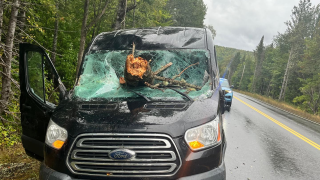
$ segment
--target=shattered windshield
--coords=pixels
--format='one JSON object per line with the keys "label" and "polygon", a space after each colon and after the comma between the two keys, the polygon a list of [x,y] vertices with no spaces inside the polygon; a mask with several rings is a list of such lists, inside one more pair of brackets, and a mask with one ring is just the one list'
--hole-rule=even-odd
{"label": "shattered windshield", "polygon": [[[130,84],[122,82],[126,65],[126,60],[131,53],[131,50],[121,50],[117,51],[113,50],[109,50],[93,51],[86,55],[83,65],[83,70],[79,82],[74,91],[74,96],[86,100],[90,100],[98,98],[102,98],[111,100],[127,98],[136,98],[140,96],[133,92],[137,92],[153,100],[180,100],[184,98],[180,94],[166,87],[172,87],[186,94],[195,100],[207,98],[212,96],[212,81],[209,75],[208,63],[209,59],[209,54],[207,50],[191,49],[174,49],[170,50],[136,50],[133,55],[136,57],[145,59],[150,66],[152,74],[158,71],[157,75],[150,82],[149,87],[144,84],[138,84],[135,86],[130,86]],[[172,79],[179,84],[172,84],[172,81],[166,78]],[[165,68],[161,70],[164,66]]]}

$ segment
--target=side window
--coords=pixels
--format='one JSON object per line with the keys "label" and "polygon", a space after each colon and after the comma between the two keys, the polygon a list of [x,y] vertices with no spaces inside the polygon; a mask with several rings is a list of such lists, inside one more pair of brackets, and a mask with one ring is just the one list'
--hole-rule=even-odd
{"label": "side window", "polygon": [[54,70],[47,56],[39,52],[33,51],[28,51],[27,53],[28,75],[29,86],[30,90],[36,97],[40,99],[46,104],[50,106],[54,107],[59,104],[59,83],[57,79],[57,75],[54,72]]}
{"label": "side window", "polygon": [[53,68],[50,63],[48,58],[45,55],[44,57],[44,72],[45,90],[45,94],[46,104],[55,106],[59,104],[59,94],[60,96],[59,87],[59,83],[57,79],[57,77],[53,70]]}
{"label": "side window", "polygon": [[29,51],[28,53],[27,51],[28,71],[28,76],[29,86],[30,90],[33,94],[44,102],[44,87],[42,67],[42,54],[38,52]]}

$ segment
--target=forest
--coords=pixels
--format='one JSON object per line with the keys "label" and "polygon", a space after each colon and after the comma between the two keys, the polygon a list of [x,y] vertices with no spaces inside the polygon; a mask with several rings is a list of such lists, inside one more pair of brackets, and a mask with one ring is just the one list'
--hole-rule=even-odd
{"label": "forest", "polygon": [[[26,42],[40,46],[46,50],[60,75],[62,81],[67,89],[71,89],[75,82],[75,76],[79,65],[86,47],[98,33],[123,29],[166,26],[177,26],[204,27],[204,19],[207,9],[202,0],[159,0],[155,1],[151,0],[0,0],[0,63],[1,67],[0,74],[0,87],[1,91],[0,104],[0,147],[8,147],[20,142],[21,130],[19,96],[20,98],[19,75],[19,43]],[[205,26],[211,29],[215,35],[215,32],[212,26]],[[49,85],[44,88],[54,90]]]}
{"label": "forest", "polygon": [[[236,89],[255,93],[272,98],[279,101],[283,101],[309,113],[316,115],[320,115],[320,5],[314,5],[308,0],[301,0],[292,10],[291,18],[285,22],[287,28],[285,32],[275,35],[272,44],[265,44],[263,35],[253,52],[233,51],[228,48],[222,47],[217,48],[217,57],[220,62],[220,76],[224,72],[226,72],[225,76]],[[230,51],[224,56],[220,53]]]}

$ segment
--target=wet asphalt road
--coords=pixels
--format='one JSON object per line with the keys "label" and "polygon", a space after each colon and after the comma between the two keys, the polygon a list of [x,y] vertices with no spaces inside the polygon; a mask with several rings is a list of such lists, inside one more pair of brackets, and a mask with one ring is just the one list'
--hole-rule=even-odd
{"label": "wet asphalt road", "polygon": [[[312,123],[273,107],[265,104],[260,101],[238,93],[234,93],[233,103],[230,111],[225,113],[223,122],[227,141],[227,148],[225,157],[227,180],[249,180],[261,179],[274,180],[279,179],[320,180],[320,125]],[[242,102],[241,100],[264,113],[279,122],[295,131],[286,130],[278,124],[264,116]],[[307,138],[300,138],[293,134],[296,132]],[[310,145],[313,142],[317,144]],[[307,144],[308,139],[310,140]]]}

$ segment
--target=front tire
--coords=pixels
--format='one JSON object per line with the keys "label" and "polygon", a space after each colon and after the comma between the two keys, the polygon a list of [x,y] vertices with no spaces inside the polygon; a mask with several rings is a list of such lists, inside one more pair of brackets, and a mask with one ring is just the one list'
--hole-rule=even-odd
{"label": "front tire", "polygon": [[228,112],[230,112],[230,106],[226,106],[228,107],[225,107]]}

